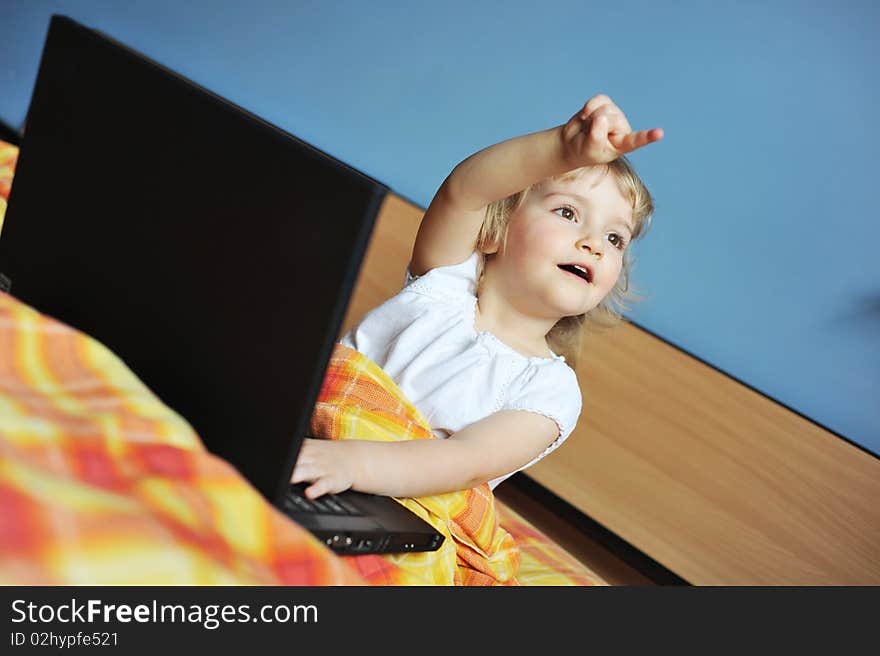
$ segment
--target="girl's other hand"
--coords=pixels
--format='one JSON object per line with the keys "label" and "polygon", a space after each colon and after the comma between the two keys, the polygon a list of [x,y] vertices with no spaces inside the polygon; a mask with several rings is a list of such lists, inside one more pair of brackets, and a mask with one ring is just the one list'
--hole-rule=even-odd
{"label": "girl's other hand", "polygon": [[305,438],[300,450],[291,479],[292,483],[310,482],[314,484],[305,489],[305,495],[312,500],[325,494],[342,492],[353,486],[357,469],[356,442],[352,442]]}
{"label": "girl's other hand", "polygon": [[581,167],[608,163],[623,155],[661,139],[664,133],[660,128],[635,132],[631,128],[625,115],[608,96],[599,94],[593,97],[563,126],[562,135],[566,158],[572,165],[572,169]]}

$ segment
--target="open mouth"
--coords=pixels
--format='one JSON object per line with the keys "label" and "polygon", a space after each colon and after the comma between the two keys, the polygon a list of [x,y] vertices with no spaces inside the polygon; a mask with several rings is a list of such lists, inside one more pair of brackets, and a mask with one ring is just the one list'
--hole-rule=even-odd
{"label": "open mouth", "polygon": [[580,265],[570,264],[562,264],[557,267],[581,278],[588,283],[592,283],[592,275],[589,269]]}

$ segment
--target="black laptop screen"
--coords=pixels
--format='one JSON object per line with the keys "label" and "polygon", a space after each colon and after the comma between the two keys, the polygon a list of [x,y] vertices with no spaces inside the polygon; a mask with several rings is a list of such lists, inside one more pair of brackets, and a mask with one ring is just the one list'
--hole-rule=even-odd
{"label": "black laptop screen", "polygon": [[291,442],[304,433],[385,188],[381,184],[97,33],[64,18],[53,17],[31,105],[0,244],[0,270],[12,280],[12,294],[37,309],[86,332],[113,350],[165,403],[188,420],[210,450],[230,461],[267,497],[277,499],[283,476],[292,464]]}

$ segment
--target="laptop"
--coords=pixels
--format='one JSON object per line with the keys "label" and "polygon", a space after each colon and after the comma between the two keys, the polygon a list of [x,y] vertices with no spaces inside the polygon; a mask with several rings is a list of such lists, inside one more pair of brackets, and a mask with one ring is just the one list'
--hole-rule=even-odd
{"label": "laptop", "polygon": [[210,451],[230,462],[268,500],[342,554],[431,551],[442,545],[443,535],[392,498],[351,492],[309,500],[289,482],[380,205],[388,190],[377,181],[98,32],[56,14],[51,20],[29,112],[0,242],[0,269],[12,295],[41,311],[88,334],[112,349],[163,402],[188,420]]}

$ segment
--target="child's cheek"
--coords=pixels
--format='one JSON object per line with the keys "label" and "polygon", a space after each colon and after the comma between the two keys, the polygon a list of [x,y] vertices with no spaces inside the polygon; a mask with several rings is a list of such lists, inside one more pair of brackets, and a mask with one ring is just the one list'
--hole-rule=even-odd
{"label": "child's cheek", "polygon": [[609,293],[618,282],[622,268],[621,262],[617,261],[616,264],[616,268],[610,266],[602,286],[605,296]]}
{"label": "child's cheek", "polygon": [[534,253],[541,253],[546,254],[558,251],[562,242],[562,235],[557,231],[547,227],[540,228],[535,227],[527,231],[524,240],[528,245],[528,250]]}

